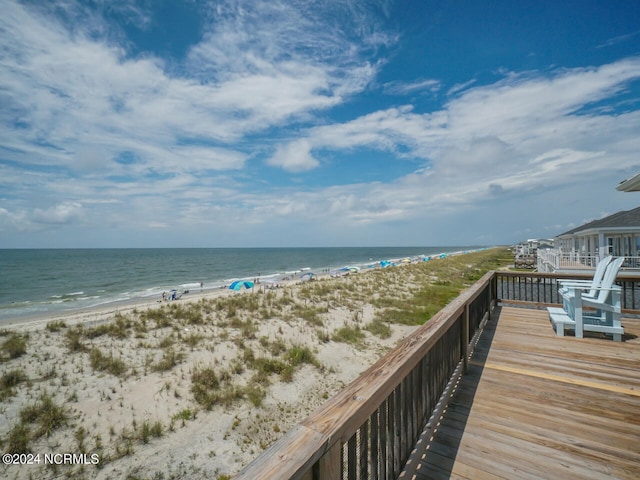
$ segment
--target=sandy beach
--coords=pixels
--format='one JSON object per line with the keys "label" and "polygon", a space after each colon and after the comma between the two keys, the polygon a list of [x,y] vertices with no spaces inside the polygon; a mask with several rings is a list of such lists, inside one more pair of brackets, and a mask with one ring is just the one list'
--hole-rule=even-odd
{"label": "sandy beach", "polygon": [[[0,466],[3,478],[56,478],[67,475],[82,478],[229,478],[290,428],[340,390],[420,324],[415,315],[428,318],[430,311],[424,300],[425,286],[462,288],[489,269],[503,250],[489,250],[441,259],[357,273],[338,278],[322,277],[310,282],[289,281],[273,289],[264,284],[236,292],[229,290],[194,291],[173,302],[152,301],[123,304],[66,315],[33,319],[2,328],[0,404],[2,451],[16,454],[10,461],[29,464]],[[398,314],[406,310],[414,312],[414,318]]]}

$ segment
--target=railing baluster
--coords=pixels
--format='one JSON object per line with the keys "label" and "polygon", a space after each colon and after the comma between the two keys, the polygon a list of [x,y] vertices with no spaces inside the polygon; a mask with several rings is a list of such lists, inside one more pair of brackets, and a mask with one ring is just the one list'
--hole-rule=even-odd
{"label": "railing baluster", "polygon": [[359,467],[359,471],[358,480],[368,480],[369,476],[368,472],[369,456],[368,449],[369,431],[369,421],[366,421],[360,428],[358,432],[358,444],[359,450],[358,455]]}
{"label": "railing baluster", "polygon": [[370,453],[370,471],[369,480],[379,480],[379,460],[378,455],[380,448],[379,436],[380,432],[379,419],[380,409],[377,409],[372,415],[370,419],[371,424],[369,449]]}
{"label": "railing baluster", "polygon": [[387,467],[388,463],[387,461],[388,457],[388,441],[389,435],[388,418],[387,414],[389,401],[387,397],[384,401],[379,410],[380,414],[380,418],[379,422],[380,426],[380,473],[379,478],[383,480],[389,480]]}
{"label": "railing baluster", "polygon": [[393,470],[393,477],[395,478],[400,474],[401,442],[401,431],[402,425],[401,420],[400,389],[400,385],[393,391],[393,406],[394,428],[394,447]]}

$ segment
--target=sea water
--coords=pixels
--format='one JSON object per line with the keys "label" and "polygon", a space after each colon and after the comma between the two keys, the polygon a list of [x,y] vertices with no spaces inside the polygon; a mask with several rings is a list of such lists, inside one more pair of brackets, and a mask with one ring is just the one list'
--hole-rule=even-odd
{"label": "sea water", "polygon": [[175,289],[179,291],[221,288],[238,279],[255,279],[268,280],[294,276],[306,272],[322,273],[345,266],[372,267],[381,260],[395,260],[409,257],[418,259],[438,254],[466,250],[474,247],[338,247],[332,248],[264,248],[166,249],[22,249],[0,250],[0,320],[17,319],[30,316],[78,310],[115,302],[160,297],[164,291]]}

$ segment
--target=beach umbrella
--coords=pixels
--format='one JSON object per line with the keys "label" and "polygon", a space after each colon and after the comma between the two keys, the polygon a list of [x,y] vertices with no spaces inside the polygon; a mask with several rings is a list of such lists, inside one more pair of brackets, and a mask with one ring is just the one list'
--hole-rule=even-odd
{"label": "beach umbrella", "polygon": [[237,291],[241,290],[243,287],[247,289],[253,288],[254,286],[254,282],[250,281],[234,281],[229,287],[229,289]]}
{"label": "beach umbrella", "polygon": [[308,280],[313,280],[316,276],[316,274],[312,272],[305,272],[301,277],[301,279],[305,281]]}
{"label": "beach umbrella", "polygon": [[346,266],[342,268],[339,271],[356,273],[360,271],[360,269],[359,267],[351,266]]}

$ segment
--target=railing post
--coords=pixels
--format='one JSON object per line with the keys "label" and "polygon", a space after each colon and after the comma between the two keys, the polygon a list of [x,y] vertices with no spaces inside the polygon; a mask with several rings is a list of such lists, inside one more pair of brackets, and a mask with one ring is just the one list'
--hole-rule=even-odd
{"label": "railing post", "polygon": [[341,480],[342,476],[342,446],[341,442],[336,442],[315,464],[300,477],[300,480]]}
{"label": "railing post", "polygon": [[314,468],[313,480],[340,480],[342,477],[342,461],[341,457],[342,453],[342,446],[341,442],[336,442],[326,454],[321,457]]}

